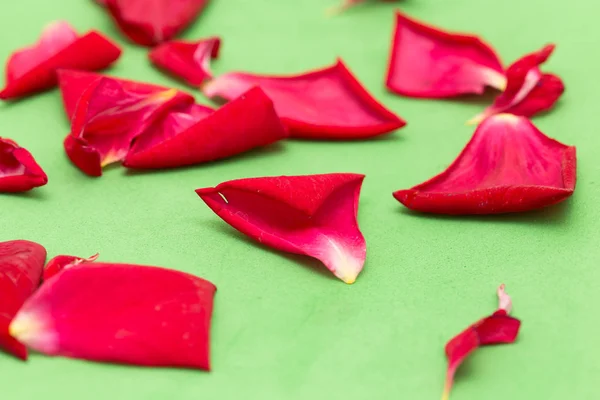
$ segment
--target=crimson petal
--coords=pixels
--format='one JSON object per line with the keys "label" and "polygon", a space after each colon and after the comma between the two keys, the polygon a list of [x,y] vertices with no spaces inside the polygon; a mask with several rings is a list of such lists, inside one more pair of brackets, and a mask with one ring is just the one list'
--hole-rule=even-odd
{"label": "crimson petal", "polygon": [[60,255],[55,257],[48,262],[43,271],[42,281],[46,281],[57,274],[63,270],[77,265],[94,262],[99,256],[97,252],[96,254],[91,256],[87,258],[65,255]]}
{"label": "crimson petal", "polygon": [[204,93],[209,97],[215,97],[230,100],[236,98],[254,86],[260,86],[273,101],[277,112],[289,130],[292,137],[319,139],[357,139],[370,137],[390,132],[405,125],[404,121],[388,110],[373,98],[340,60],[334,65],[323,69],[294,76],[265,76],[233,72],[218,77],[204,86]]}
{"label": "crimson petal", "polygon": [[444,98],[467,94],[482,94],[487,86],[503,89],[506,84],[503,67],[499,58],[491,47],[476,36],[446,32],[409,18],[401,13],[396,14],[396,25],[388,70],[386,85],[390,91],[406,96],[426,98]]}
{"label": "crimson petal", "polygon": [[202,199],[217,215],[234,228],[263,244],[283,251],[310,256],[320,260],[336,276],[348,284],[353,283],[363,267],[366,255],[366,244],[358,225],[357,218],[359,195],[364,175],[354,174],[323,174],[325,175],[287,176],[241,179],[222,183],[214,188],[203,188],[196,191]]}
{"label": "crimson petal", "polygon": [[71,26],[65,22],[56,22],[45,28],[38,43],[32,46],[13,53],[7,63],[6,78],[6,86],[0,93],[0,99],[12,99],[28,95],[54,87],[57,82],[56,70],[60,68],[70,68],[84,70],[99,70],[107,67],[119,58],[121,51],[118,46],[96,31],[91,31],[82,36],[78,36]]}
{"label": "crimson petal", "polygon": [[573,194],[576,181],[576,156],[575,147],[565,145],[544,135],[528,119],[508,114],[498,114],[484,120],[475,132],[472,138],[460,155],[445,171],[433,178],[408,190],[400,190],[394,193],[394,197],[407,207],[416,211],[447,214],[489,214],[526,211],[552,205],[564,200]]}
{"label": "crimson petal", "polygon": [[45,185],[48,181],[46,174],[27,150],[18,146],[14,141],[6,138],[0,138],[0,192],[21,192],[30,190],[36,187]]}
{"label": "crimson petal", "polygon": [[10,333],[27,346],[46,355],[57,355],[99,361],[126,363],[147,366],[165,366],[209,369],[209,336],[215,286],[210,282],[186,273],[157,267],[121,264],[92,263],[88,265],[79,265],[68,268],[43,284],[37,292],[27,300],[10,325]]}
{"label": "crimson petal", "polygon": [[[365,3],[368,0],[342,0],[340,4],[336,6],[331,7],[328,11],[328,14],[337,14],[342,12],[359,4]],[[399,0],[397,0],[380,0],[383,2],[395,2]]]}
{"label": "crimson petal", "polygon": [[36,243],[23,240],[0,242],[0,348],[24,360],[27,360],[27,351],[24,345],[18,341],[9,334],[9,324],[25,301],[38,288],[46,256],[46,251],[44,247]]}
{"label": "crimson petal", "polygon": [[216,37],[214,37],[193,42],[175,41],[167,42],[160,45],[155,48],[149,53],[149,57],[154,65],[176,77],[180,78],[191,86],[199,86],[206,80],[212,78],[212,73],[210,67],[210,60],[218,57],[221,40]]}

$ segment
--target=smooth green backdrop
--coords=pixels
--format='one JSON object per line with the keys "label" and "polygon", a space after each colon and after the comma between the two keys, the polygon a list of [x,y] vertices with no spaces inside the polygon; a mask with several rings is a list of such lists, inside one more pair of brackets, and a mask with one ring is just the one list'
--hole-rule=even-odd
{"label": "smooth green backdrop", "polygon": [[[527,400],[597,399],[600,362],[598,313],[600,270],[598,259],[600,178],[598,113],[599,9],[595,0],[554,1],[550,0],[408,0],[395,4],[376,1],[330,19],[323,12],[337,0],[214,0],[184,38],[220,35],[223,39],[221,58],[213,64],[216,74],[236,69],[268,73],[293,73],[328,65],[339,55],[377,98],[408,121],[408,127],[381,139],[359,142],[317,142],[292,140],[220,162],[183,169],[133,174],[120,167],[109,168],[99,180],[87,177],[69,163],[61,144],[69,128],[57,90],[0,107],[0,136],[11,137],[30,150],[49,175],[49,185],[24,195],[0,195],[0,240],[27,239],[41,242],[52,256],[62,253],[86,256],[100,251],[101,260],[167,266],[200,275],[218,285],[212,330],[212,372],[120,366],[33,355],[27,364],[1,354],[2,399],[176,400],[387,399],[428,400],[440,397],[446,368],[443,346],[449,338],[496,307],[495,290],[498,283],[506,283],[515,305],[514,314],[524,322],[516,345],[482,349],[465,364],[458,375],[452,399]],[[393,190],[410,187],[443,170],[458,154],[474,130],[463,123],[487,104],[479,100],[437,101],[402,98],[387,93],[383,87],[395,8],[448,29],[476,32],[492,44],[507,63],[550,42],[557,42],[557,51],[544,68],[563,77],[568,90],[552,113],[535,118],[536,125],[548,135],[578,148],[579,180],[575,196],[562,205],[538,212],[494,217],[441,217],[410,214],[390,196]],[[246,239],[215,216],[193,190],[234,178],[286,174],[310,174],[332,172],[366,173],[358,218],[369,247],[365,270],[351,287],[325,273],[318,262],[269,250]],[[89,0],[22,0],[1,2],[0,59],[6,59],[13,50],[35,41],[46,22],[65,18],[79,30],[99,29],[124,46],[123,58],[108,72],[114,75],[184,88],[148,65],[145,49],[126,43],[102,9]],[[207,102],[198,91],[198,101]]]}

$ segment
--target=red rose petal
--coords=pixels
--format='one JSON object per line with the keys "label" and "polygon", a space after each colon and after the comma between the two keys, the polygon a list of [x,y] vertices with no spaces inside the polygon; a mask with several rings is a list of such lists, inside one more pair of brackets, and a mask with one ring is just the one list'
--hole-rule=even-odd
{"label": "red rose petal", "polygon": [[158,124],[153,126],[136,140],[125,160],[124,166],[132,168],[169,168],[195,164],[229,157],[258,147],[267,145],[286,137],[287,133],[275,111],[272,102],[260,88],[254,88],[239,98],[225,105],[216,111],[200,105],[191,105],[185,110],[172,112]]}
{"label": "red rose petal", "polygon": [[[328,9],[328,14],[332,14],[331,15],[340,13],[359,4],[364,3],[367,1],[365,0],[342,0],[340,4],[336,6],[334,6]],[[395,2],[399,0],[397,0],[380,0],[383,2]]]}
{"label": "red rose petal", "polygon": [[218,57],[221,40],[216,37],[206,39],[192,42],[176,41],[167,42],[160,45],[155,48],[149,53],[149,57],[152,63],[161,69],[182,80],[194,87],[199,86],[207,79],[212,78],[212,74],[210,66],[210,60]]}
{"label": "red rose petal", "polygon": [[264,76],[235,72],[222,75],[205,85],[203,91],[209,97],[215,97],[231,100],[238,97],[254,86],[260,86],[273,101],[278,114],[289,129],[292,137],[319,139],[357,139],[370,137],[390,132],[405,125],[405,122],[388,110],[371,96],[340,60],[335,65],[323,69],[294,76],[281,77],[271,76]]}
{"label": "red rose petal", "polygon": [[21,192],[30,190],[36,187],[45,185],[48,181],[46,174],[27,150],[18,146],[14,141],[6,138],[0,138],[0,192]]}
{"label": "red rose petal", "polygon": [[6,86],[0,93],[0,99],[12,99],[28,95],[51,88],[57,84],[56,70],[60,68],[69,68],[85,70],[99,70],[107,67],[119,58],[121,51],[119,47],[98,32],[92,31],[82,36],[78,36],[76,32],[65,22],[57,22],[50,25],[44,29],[40,41],[32,46],[13,53],[7,63],[6,80]]}
{"label": "red rose petal", "polygon": [[120,29],[130,40],[141,45],[150,46],[172,39],[194,21],[208,3],[208,0],[154,0],[150,1],[144,0],[104,0],[103,2]]}
{"label": "red rose petal", "polygon": [[326,174],[322,175],[269,177],[243,179],[224,182],[213,188],[203,188],[196,191],[205,203],[222,219],[236,229],[263,244],[283,251],[310,256],[320,260],[336,276],[348,284],[353,283],[363,267],[366,255],[366,244],[357,222],[358,205],[360,190],[364,176],[356,174]]}
{"label": "red rose petal", "polygon": [[567,146],[544,135],[528,119],[508,114],[497,114],[483,121],[463,151],[447,170],[433,178],[408,190],[400,190],[394,193],[394,197],[407,207],[416,211],[447,214],[490,214],[526,211],[552,205],[564,200],[573,194],[576,181],[576,158],[575,147]]}
{"label": "red rose petal", "polygon": [[10,333],[27,346],[46,355],[57,355],[90,360],[125,363],[147,366],[164,366],[209,369],[209,335],[215,285],[205,280],[182,272],[156,267],[120,264],[95,263],[70,267],[43,284],[37,292],[27,300],[10,325]]}
{"label": "red rose petal", "polygon": [[482,94],[487,86],[503,89],[506,84],[503,67],[499,58],[491,47],[479,38],[471,35],[449,33],[409,18],[401,13],[397,13],[396,25],[392,47],[386,85],[391,91],[406,96],[428,98],[442,98],[468,94]]}
{"label": "red rose petal", "polygon": [[38,287],[46,256],[46,251],[43,246],[33,242],[21,240],[0,242],[0,348],[24,360],[27,360],[27,349],[9,334],[8,328],[11,321],[25,301]]}
{"label": "red rose petal", "polygon": [[466,358],[480,346],[488,345],[513,343],[516,339],[519,331],[521,322],[518,319],[508,316],[511,306],[509,296],[505,293],[504,284],[498,290],[498,294],[500,301],[499,309],[492,315],[481,320],[471,326],[456,336],[447,343],[445,350],[448,360],[448,366],[446,382],[442,399],[447,400],[453,384],[455,372]]}
{"label": "red rose petal", "polygon": [[490,115],[501,113],[510,113],[530,117],[536,114],[550,109],[564,92],[564,84],[560,78],[552,74],[542,74],[539,68],[551,55],[555,47],[554,45],[548,45],[537,52],[526,55],[511,65],[506,71],[507,83],[505,91],[496,98],[493,104],[482,113],[472,119],[469,123],[478,123]]}
{"label": "red rose petal", "polygon": [[60,255],[55,257],[48,262],[44,269],[42,279],[44,282],[57,274],[63,270],[77,265],[94,262],[99,256],[97,252],[96,254],[91,256],[87,258],[65,255]]}

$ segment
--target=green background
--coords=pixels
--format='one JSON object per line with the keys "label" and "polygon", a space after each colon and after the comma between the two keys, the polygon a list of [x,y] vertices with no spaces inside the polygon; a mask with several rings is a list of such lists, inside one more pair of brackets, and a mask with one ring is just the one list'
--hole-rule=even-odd
{"label": "green background", "polygon": [[[598,10],[595,0],[552,1],[548,0],[409,0],[396,4],[373,2],[336,17],[326,18],[324,10],[337,1],[213,0],[201,18],[184,36],[191,39],[219,34],[223,39],[221,58],[213,64],[216,74],[236,69],[268,73],[292,73],[329,65],[339,55],[378,99],[409,122],[407,127],[387,137],[364,142],[317,142],[292,140],[220,162],[183,169],[133,174],[120,167],[109,168],[99,180],[87,177],[69,163],[61,144],[69,128],[57,90],[0,107],[0,133],[29,149],[50,177],[48,185],[23,195],[1,195],[0,240],[27,239],[43,243],[51,257],[60,253],[87,256],[100,251],[101,260],[164,266],[184,270],[211,280],[218,286],[212,330],[212,372],[120,366],[33,355],[27,364],[1,354],[2,399],[251,399],[411,399],[437,399],[441,395],[446,365],[443,347],[449,338],[496,307],[495,288],[504,281],[515,303],[514,315],[524,322],[516,345],[482,349],[459,372],[452,399],[597,399],[600,370],[598,304],[600,300],[598,255],[600,182],[598,112]],[[535,124],[548,135],[578,148],[579,181],[575,195],[564,204],[539,212],[493,217],[441,217],[410,214],[390,196],[393,190],[410,187],[443,170],[465,145],[474,129],[463,124],[491,100],[432,101],[403,98],[386,93],[383,85],[396,6],[415,17],[452,30],[478,33],[495,47],[506,64],[548,42],[558,43],[556,53],[544,68],[563,77],[568,89],[553,112],[535,119]],[[324,173],[354,172],[367,174],[360,202],[359,222],[369,247],[365,270],[351,287],[329,275],[316,261],[269,250],[246,239],[215,216],[194,193],[194,189],[241,177]],[[1,2],[0,58],[6,59],[13,50],[35,41],[46,22],[65,18],[79,30],[100,29],[124,45],[124,55],[109,72],[117,76],[182,87],[148,65],[145,49],[125,42],[102,9],[89,0],[22,0]],[[198,101],[207,102],[198,91]]]}

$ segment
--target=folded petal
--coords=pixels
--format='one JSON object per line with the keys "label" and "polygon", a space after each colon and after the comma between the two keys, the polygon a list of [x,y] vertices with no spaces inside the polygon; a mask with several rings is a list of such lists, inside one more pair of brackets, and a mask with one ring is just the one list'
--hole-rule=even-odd
{"label": "folded petal", "polygon": [[167,42],[160,45],[150,51],[149,56],[151,62],[159,68],[195,87],[199,86],[206,80],[212,78],[212,74],[210,66],[210,61],[218,57],[221,40],[217,37],[212,37],[207,39],[192,42],[176,41]]}
{"label": "folded petal", "polygon": [[410,189],[396,191],[393,196],[407,207],[416,211],[447,214],[490,214],[526,211],[552,205],[564,200],[573,194],[576,181],[576,156],[575,147],[565,145],[544,135],[528,119],[508,114],[499,114],[488,118],[481,123],[470,141],[459,156],[446,171],[427,181]]}
{"label": "folded petal", "polygon": [[6,78],[6,86],[0,93],[0,99],[12,99],[28,95],[54,87],[57,82],[56,70],[60,68],[70,68],[84,70],[97,70],[106,68],[119,58],[121,51],[119,47],[108,39],[97,32],[91,31],[80,37],[67,22],[55,22],[45,27],[39,42],[32,46],[19,50],[12,54],[7,63]]}
{"label": "folded petal", "polygon": [[202,199],[217,215],[234,228],[263,244],[283,251],[310,256],[320,260],[337,277],[347,283],[353,283],[363,267],[366,255],[366,244],[358,225],[357,218],[359,195],[364,175],[354,174],[323,174],[325,175],[287,176],[241,179],[222,183],[214,188],[203,188],[196,191]]}
{"label": "folded petal", "polygon": [[0,348],[24,360],[27,359],[27,350],[23,345],[9,334],[9,324],[28,297],[38,288],[46,256],[46,251],[44,247],[36,243],[23,240],[0,242]]}
{"label": "folded petal", "polygon": [[428,98],[444,98],[467,94],[482,94],[487,86],[503,89],[506,84],[502,63],[492,48],[486,43],[476,36],[446,32],[434,27],[423,24],[400,13],[396,14],[396,26],[392,45],[386,85],[390,91],[406,96]]}
{"label": "folded petal", "polygon": [[12,140],[5,138],[0,138],[0,192],[21,192],[30,190],[36,187],[45,185],[48,181],[46,174],[27,150],[19,146]]}
{"label": "folded petal", "polygon": [[276,113],[272,102],[260,88],[254,88],[216,111],[204,106],[194,104],[183,110],[172,112],[159,123],[150,128],[135,141],[123,164],[130,168],[170,168],[196,164],[221,159],[245,152],[260,146],[264,146],[287,137],[287,132]]}
{"label": "folded petal", "polygon": [[215,286],[210,282],[186,273],[162,268],[122,264],[93,263],[88,265],[79,265],[68,268],[43,284],[37,292],[27,300],[10,325],[10,333],[27,346],[46,355],[71,357],[90,360],[133,364],[145,366],[164,366],[209,369],[209,334]]}
{"label": "folded petal", "polygon": [[99,256],[97,252],[96,254],[91,256],[87,258],[65,255],[60,255],[55,257],[48,262],[43,271],[42,281],[46,281],[54,276],[63,270],[77,265],[94,262]]}
{"label": "folded petal", "polygon": [[404,121],[375,100],[345,66],[340,59],[335,65],[323,69],[294,76],[265,76],[235,72],[222,75],[205,85],[203,91],[207,96],[231,100],[238,97],[254,86],[259,86],[274,102],[276,111],[290,131],[292,137],[319,139],[359,139],[391,132],[405,125]]}

